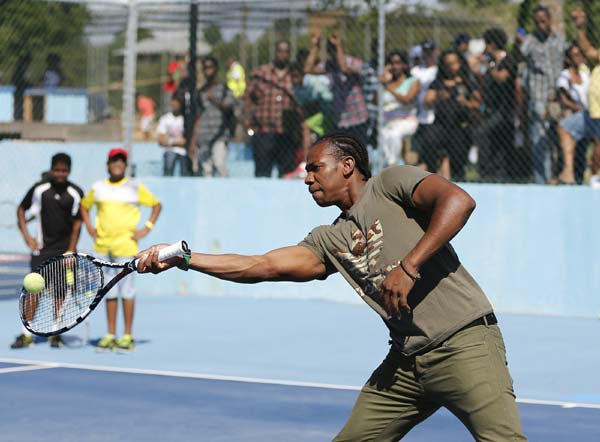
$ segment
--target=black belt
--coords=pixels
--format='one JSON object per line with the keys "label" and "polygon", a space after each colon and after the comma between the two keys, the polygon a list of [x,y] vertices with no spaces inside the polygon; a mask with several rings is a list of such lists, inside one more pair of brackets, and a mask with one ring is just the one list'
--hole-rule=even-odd
{"label": "black belt", "polygon": [[498,321],[494,313],[490,313],[473,321],[465,326],[458,331],[461,331],[475,326],[484,325],[494,325],[498,323]]}

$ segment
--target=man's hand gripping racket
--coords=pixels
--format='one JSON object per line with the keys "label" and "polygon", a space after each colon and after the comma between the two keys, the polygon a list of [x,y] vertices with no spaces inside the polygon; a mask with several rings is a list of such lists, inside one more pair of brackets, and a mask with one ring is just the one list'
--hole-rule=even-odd
{"label": "man's hand gripping racket", "polygon": [[[76,253],[71,253],[57,256],[46,261],[35,271],[44,278],[45,286],[40,293],[30,293],[24,287],[20,293],[19,306],[20,318],[27,330],[39,336],[54,336],[68,331],[84,320],[97,306],[109,290],[122,279],[129,274],[136,271],[139,262],[145,258],[144,256],[123,264],[119,264],[102,261],[88,255]],[[190,253],[187,243],[183,240],[158,250],[158,260],[165,262],[182,255]],[[121,272],[105,284],[102,267],[121,268]]]}

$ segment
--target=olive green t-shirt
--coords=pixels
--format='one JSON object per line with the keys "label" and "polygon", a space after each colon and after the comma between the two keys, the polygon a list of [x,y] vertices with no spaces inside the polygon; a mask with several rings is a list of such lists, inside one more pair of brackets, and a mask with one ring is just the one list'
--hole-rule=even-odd
{"label": "olive green t-shirt", "polygon": [[386,169],[367,182],[359,199],[348,211],[337,218],[333,225],[316,227],[300,244],[314,252],[326,266],[328,274],[339,271],[366,303],[380,315],[389,329],[393,347],[404,354],[409,355],[431,349],[472,321],[492,312],[492,307],[482,290],[460,262],[452,246],[447,244],[426,262],[420,269],[421,279],[417,281],[407,299],[413,313],[391,317],[385,311],[383,299],[379,289],[387,274],[398,265],[423,235],[427,224],[427,216],[416,209],[412,197],[414,188],[430,174],[412,166],[395,166]]}

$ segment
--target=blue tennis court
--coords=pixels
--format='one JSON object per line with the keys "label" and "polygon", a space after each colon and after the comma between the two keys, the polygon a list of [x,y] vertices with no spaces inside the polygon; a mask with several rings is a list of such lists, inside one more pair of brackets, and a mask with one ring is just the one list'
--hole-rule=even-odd
{"label": "blue tennis court", "polygon": [[[129,354],[95,352],[93,345],[105,331],[105,318],[102,306],[87,322],[65,335],[66,347],[53,350],[42,338],[28,349],[10,350],[10,342],[20,331],[15,296],[5,295],[0,302],[0,388],[4,395],[0,407],[0,441],[81,441],[170,441],[191,440],[214,441],[329,441],[344,424],[361,385],[387,353],[387,335],[378,318],[366,306],[319,301],[205,297],[184,295],[139,296],[135,323],[136,351]],[[600,432],[600,380],[595,374],[600,362],[600,354],[594,351],[582,352],[582,348],[595,349],[600,335],[600,320],[498,314],[507,345],[508,356],[526,434],[533,441],[594,440]],[[443,409],[408,434],[405,441],[463,441],[472,439],[456,418]],[[19,277],[3,275],[3,281]]]}
{"label": "blue tennis court", "polygon": [[[173,373],[156,374],[89,368],[75,368],[59,365],[19,364],[3,362],[0,366],[0,385],[4,397],[2,414],[3,430],[0,440],[123,441],[165,441],[190,440],[255,442],[269,440],[313,442],[330,440],[345,421],[357,392],[336,387],[286,385],[260,381],[244,380],[208,379],[198,375]],[[600,418],[600,406],[519,403],[524,425],[530,439],[551,442],[565,441],[577,434],[577,440],[592,440],[597,437]],[[441,411],[410,434],[407,441],[462,441],[470,439],[468,433],[449,412]]]}

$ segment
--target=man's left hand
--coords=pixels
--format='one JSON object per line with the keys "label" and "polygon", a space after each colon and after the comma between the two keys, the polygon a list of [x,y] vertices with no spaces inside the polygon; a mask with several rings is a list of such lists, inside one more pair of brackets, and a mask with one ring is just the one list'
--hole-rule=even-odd
{"label": "man's left hand", "polygon": [[381,285],[380,289],[383,296],[386,312],[392,316],[400,315],[403,313],[410,314],[411,309],[408,303],[408,296],[414,285],[414,281],[403,271],[401,267],[397,267],[389,272],[387,276]]}

